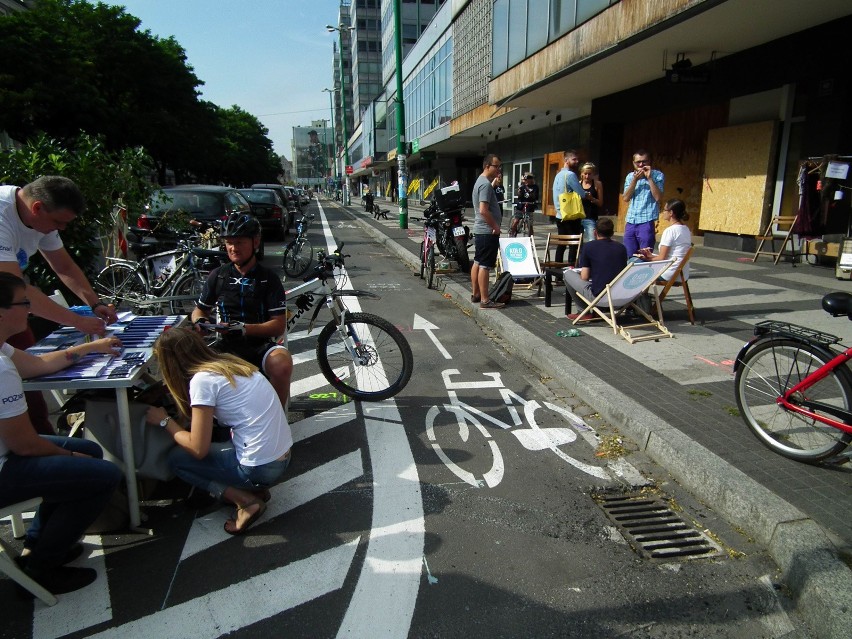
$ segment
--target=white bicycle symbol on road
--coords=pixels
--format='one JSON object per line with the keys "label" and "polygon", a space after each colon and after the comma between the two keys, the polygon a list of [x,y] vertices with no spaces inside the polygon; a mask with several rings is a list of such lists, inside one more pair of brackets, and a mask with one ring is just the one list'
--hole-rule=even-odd
{"label": "white bicycle symbol on road", "polygon": [[[526,400],[504,386],[499,372],[482,373],[485,378],[477,381],[453,381],[452,377],[462,374],[458,369],[448,369],[441,372],[450,403],[431,407],[426,414],[426,433],[433,449],[444,464],[459,478],[474,487],[495,487],[503,480],[505,469],[502,453],[483,422],[511,432],[525,449],[532,451],[549,450],[565,462],[598,479],[611,480],[611,476],[604,468],[585,463],[566,454],[560,447],[575,442],[578,432],[591,443],[595,442],[597,437],[592,429],[578,416],[564,408],[547,401],[542,404],[535,400]],[[485,439],[492,456],[491,468],[479,476],[463,468],[448,455],[438,440],[436,425],[447,412],[454,416],[458,430],[458,436],[463,443],[468,443],[472,425]],[[511,422],[505,422],[459,399],[457,390],[474,389],[479,390],[489,388],[497,389],[509,413]],[[572,427],[539,427],[535,412],[544,407],[560,415]],[[516,405],[522,406],[522,418]]]}

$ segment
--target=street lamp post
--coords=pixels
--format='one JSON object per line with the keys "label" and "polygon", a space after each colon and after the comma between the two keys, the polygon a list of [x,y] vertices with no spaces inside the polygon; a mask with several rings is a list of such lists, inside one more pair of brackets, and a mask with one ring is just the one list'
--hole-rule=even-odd
{"label": "street lamp post", "polygon": [[406,162],[405,120],[402,75],[402,41],[401,18],[401,5],[400,0],[394,0],[395,57],[396,69],[396,118],[398,138],[397,153],[398,173],[399,227],[403,229],[408,229],[408,176]]}
{"label": "street lamp post", "polygon": [[322,91],[328,93],[329,95],[331,118],[331,122],[333,145],[334,150],[333,153],[333,158],[335,183],[339,178],[337,158],[336,133],[335,131],[334,122],[333,89],[324,88]]}
{"label": "street lamp post", "polygon": [[356,27],[346,26],[341,23],[336,27],[329,25],[325,26],[328,32],[338,32],[340,55],[340,66],[342,118],[342,130],[344,157],[343,198],[343,204],[348,206],[350,203],[349,175],[345,172],[350,163],[350,158],[348,148],[348,135],[346,121],[346,103],[344,63],[343,35],[344,31],[353,31]]}

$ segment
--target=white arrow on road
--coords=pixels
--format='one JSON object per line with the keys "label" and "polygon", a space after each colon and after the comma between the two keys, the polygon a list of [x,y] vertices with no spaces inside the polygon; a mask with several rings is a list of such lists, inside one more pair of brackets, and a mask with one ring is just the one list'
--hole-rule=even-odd
{"label": "white arrow on road", "polygon": [[452,359],[452,357],[435,335],[433,331],[439,330],[439,327],[433,324],[424,318],[416,314],[414,314],[413,330],[423,330],[446,360]]}

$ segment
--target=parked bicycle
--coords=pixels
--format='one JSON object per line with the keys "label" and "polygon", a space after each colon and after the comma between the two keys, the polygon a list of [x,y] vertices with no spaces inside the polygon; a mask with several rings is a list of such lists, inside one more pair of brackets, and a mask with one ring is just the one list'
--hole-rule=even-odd
{"label": "parked bicycle", "polygon": [[183,315],[191,313],[200,294],[208,273],[228,257],[221,251],[195,247],[187,236],[179,239],[177,248],[156,253],[156,248],[146,244],[133,245],[133,250],[138,257],[137,261],[118,258],[107,258],[107,266],[95,277],[94,288],[103,299],[115,304],[119,308],[128,308],[138,314],[162,314],[168,308],[170,313]]}
{"label": "parked bicycle", "polygon": [[313,249],[311,244],[307,237],[307,231],[309,223],[315,216],[313,213],[303,215],[297,222],[297,231],[296,236],[287,246],[284,251],[283,260],[283,267],[286,275],[294,278],[302,276],[309,268],[313,259]]}
{"label": "parked bicycle", "polygon": [[420,246],[420,279],[426,278],[427,284],[427,288],[433,288],[434,280],[436,271],[435,260],[435,255],[438,231],[442,223],[439,214],[431,215],[429,208],[424,213],[424,218],[412,217],[412,221],[422,221],[424,225],[424,232],[423,239]]}
{"label": "parked bicycle", "polygon": [[464,208],[458,198],[453,197],[455,191],[445,195],[438,193],[428,208],[424,211],[424,217],[432,219],[436,223],[434,227],[436,231],[435,242],[438,251],[450,261],[454,261],[462,272],[466,273],[470,272],[470,260],[468,252],[468,245],[471,238],[470,230],[464,223]]}
{"label": "parked bicycle", "polygon": [[[852,378],[847,363],[852,357],[852,348],[838,347],[841,338],[809,328],[778,321],[764,321],[755,325],[755,337],[742,348],[735,362],[735,390],[737,405],[746,424],[760,441],[775,452],[795,460],[811,463],[822,461],[838,454],[852,441]],[[852,309],[852,295],[845,293],[831,293],[822,298],[822,308],[833,316],[850,316]]]}
{"label": "parked bicycle", "polygon": [[319,250],[313,278],[286,291],[287,327],[289,333],[298,320],[313,309],[308,329],[310,333],[323,304],[332,312],[332,318],[321,330],[317,339],[316,355],[321,372],[334,388],[354,399],[364,401],[378,401],[394,396],[406,387],[413,370],[413,356],[410,346],[400,331],[387,320],[372,314],[349,311],[342,297],[364,297],[379,299],[378,295],[365,291],[340,289],[346,279],[345,260],[342,243],[333,254],[327,255]]}

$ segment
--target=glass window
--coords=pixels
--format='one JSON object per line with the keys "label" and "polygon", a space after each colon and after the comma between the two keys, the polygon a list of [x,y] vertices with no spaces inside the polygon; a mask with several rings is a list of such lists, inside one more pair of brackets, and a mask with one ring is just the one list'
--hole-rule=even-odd
{"label": "glass window", "polygon": [[587,20],[607,8],[610,4],[610,0],[577,0],[577,15],[576,17],[577,25]]}
{"label": "glass window", "polygon": [[492,38],[492,77],[499,75],[505,71],[508,67],[508,37],[509,15],[509,0],[495,0],[493,7],[492,22],[493,35]]}
{"label": "glass window", "polygon": [[529,56],[545,47],[547,43],[549,12],[550,0],[528,0],[527,29],[526,55]]}
{"label": "glass window", "polygon": [[553,11],[550,24],[550,39],[554,40],[571,30],[576,26],[576,8],[577,0],[552,0],[552,9]]}
{"label": "glass window", "polygon": [[519,63],[525,58],[526,52],[526,29],[527,9],[526,2],[516,1],[510,3],[509,7],[508,52],[508,63],[509,67]]}

